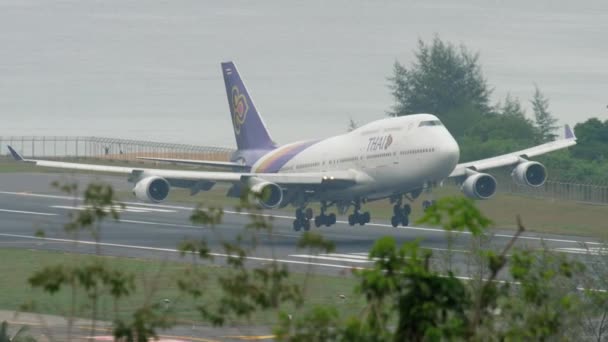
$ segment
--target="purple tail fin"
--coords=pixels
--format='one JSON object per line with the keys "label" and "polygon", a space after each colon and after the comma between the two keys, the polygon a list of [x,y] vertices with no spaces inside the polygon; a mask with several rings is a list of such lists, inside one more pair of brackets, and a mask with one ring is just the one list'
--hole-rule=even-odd
{"label": "purple tail fin", "polygon": [[238,150],[261,150],[272,149],[277,146],[272,140],[269,133],[250,96],[233,62],[226,62],[221,64],[233,124]]}

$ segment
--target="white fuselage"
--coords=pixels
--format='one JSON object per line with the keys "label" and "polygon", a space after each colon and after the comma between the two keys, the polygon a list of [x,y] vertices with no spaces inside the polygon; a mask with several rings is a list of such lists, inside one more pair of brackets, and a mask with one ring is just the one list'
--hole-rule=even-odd
{"label": "white fuselage", "polygon": [[[381,198],[420,189],[428,182],[438,182],[444,180],[453,171],[459,160],[459,148],[457,142],[435,116],[428,114],[417,114],[402,117],[388,118],[372,122],[347,133],[313,143],[292,156],[274,172],[281,173],[295,173],[349,171],[365,174],[369,181],[345,190],[335,191],[318,195],[321,199],[334,200],[346,199],[354,196],[371,199]],[[299,142],[287,145],[270,152],[255,163],[251,169],[255,172],[264,172],[263,167],[283,155],[290,149],[306,143]]]}

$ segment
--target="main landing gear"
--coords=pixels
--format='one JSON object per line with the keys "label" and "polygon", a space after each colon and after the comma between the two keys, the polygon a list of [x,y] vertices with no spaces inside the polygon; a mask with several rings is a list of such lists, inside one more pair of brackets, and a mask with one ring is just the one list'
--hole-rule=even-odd
{"label": "main landing gear", "polygon": [[[305,208],[301,207],[296,210],[295,216],[296,218],[293,222],[293,228],[295,231],[299,231],[302,229],[306,231],[310,230],[311,226],[311,222],[313,217],[313,210],[310,208]],[[329,206],[326,202],[321,202],[321,214],[315,217],[314,218],[314,223],[317,228],[324,225],[328,227],[336,223],[336,216],[334,213],[326,214],[326,211]]]}
{"label": "main landing gear", "polygon": [[353,214],[349,215],[348,218],[348,222],[350,226],[355,226],[353,225],[358,224],[362,226],[370,222],[371,218],[369,212],[360,213],[361,207],[360,201],[356,201],[354,205],[354,210]]}
{"label": "main landing gear", "polygon": [[315,217],[314,222],[316,227],[318,228],[324,225],[328,227],[335,224],[336,222],[336,215],[333,213],[328,214],[330,215],[325,214],[325,210],[326,211],[328,207],[327,203],[323,201],[322,203],[321,201],[321,214]]}
{"label": "main landing gear", "polygon": [[296,211],[295,215],[296,219],[293,222],[293,228],[295,231],[299,231],[302,229],[306,230],[304,231],[309,231],[311,227],[311,223],[310,221],[313,216],[313,212],[311,208],[298,208]]}
{"label": "main landing gear", "polygon": [[402,200],[400,197],[396,202],[393,208],[393,215],[391,218],[391,223],[394,228],[400,225],[407,226],[409,225],[409,216],[411,213],[411,206],[408,204],[402,205]]}

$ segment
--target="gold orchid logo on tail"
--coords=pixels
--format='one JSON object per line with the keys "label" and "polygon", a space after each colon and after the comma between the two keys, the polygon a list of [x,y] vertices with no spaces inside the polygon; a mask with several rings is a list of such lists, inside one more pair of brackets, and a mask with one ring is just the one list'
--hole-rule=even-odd
{"label": "gold orchid logo on tail", "polygon": [[233,117],[234,128],[237,135],[240,135],[241,127],[245,122],[248,110],[248,105],[247,101],[245,97],[239,90],[235,85],[232,89],[232,97],[233,111],[234,119]]}

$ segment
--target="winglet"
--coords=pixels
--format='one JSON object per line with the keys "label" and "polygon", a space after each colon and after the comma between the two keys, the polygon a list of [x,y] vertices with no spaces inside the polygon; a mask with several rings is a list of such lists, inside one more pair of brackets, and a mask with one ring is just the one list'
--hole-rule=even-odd
{"label": "winglet", "polygon": [[13,158],[18,161],[24,161],[24,158],[9,145],[7,146]]}
{"label": "winglet", "polygon": [[567,123],[565,126],[565,139],[576,139],[576,137],[573,131],[569,125]]}

